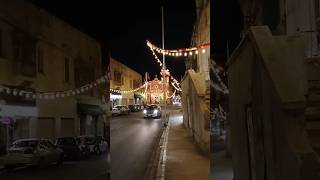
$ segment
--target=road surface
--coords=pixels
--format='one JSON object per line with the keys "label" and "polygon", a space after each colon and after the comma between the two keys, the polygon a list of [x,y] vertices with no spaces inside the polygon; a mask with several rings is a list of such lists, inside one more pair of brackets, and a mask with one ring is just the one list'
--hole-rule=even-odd
{"label": "road surface", "polygon": [[144,119],[141,112],[136,112],[129,115],[124,115],[112,118],[111,123],[111,180],[143,180],[144,175],[150,159],[153,149],[158,141],[158,137],[163,126],[163,123],[161,119]]}
{"label": "road surface", "polygon": [[58,166],[53,164],[42,168],[38,167],[30,167],[17,169],[12,172],[8,173],[2,169],[0,169],[0,179],[3,180],[62,180],[104,180],[109,179],[107,174],[108,170],[107,160],[108,158],[107,153],[99,156],[93,155],[85,160],[77,161],[65,161],[63,165]]}

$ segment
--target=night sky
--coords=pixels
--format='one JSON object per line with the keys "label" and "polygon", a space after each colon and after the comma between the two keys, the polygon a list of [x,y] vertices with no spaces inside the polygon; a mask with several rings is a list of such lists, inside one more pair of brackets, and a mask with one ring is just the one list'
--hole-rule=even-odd
{"label": "night sky", "polygon": [[[143,75],[147,70],[153,78],[155,74],[159,74],[160,67],[153,57],[151,52],[146,45],[146,40],[150,41],[156,45],[161,47],[161,0],[141,0],[137,1],[127,0],[108,0],[104,1],[100,0],[81,1],[77,0],[60,1],[54,0],[49,1],[37,0],[30,0],[36,5],[45,9],[54,15],[74,26],[97,40],[103,44],[108,46],[112,57],[130,67]],[[193,0],[164,0],[165,26],[165,45],[167,49],[171,49],[189,47],[195,18],[195,5]],[[184,59],[170,58],[166,58],[167,62],[167,66],[173,76],[179,80],[184,74],[185,70]]]}
{"label": "night sky", "polygon": [[238,0],[216,0],[212,2],[211,11],[211,16],[212,20],[211,27],[211,39],[212,45],[211,50],[213,54],[215,61],[219,64],[223,66],[225,65],[227,54],[227,45],[228,43],[230,55],[235,48],[236,48],[239,43],[240,39],[240,33],[243,27],[241,11]]}

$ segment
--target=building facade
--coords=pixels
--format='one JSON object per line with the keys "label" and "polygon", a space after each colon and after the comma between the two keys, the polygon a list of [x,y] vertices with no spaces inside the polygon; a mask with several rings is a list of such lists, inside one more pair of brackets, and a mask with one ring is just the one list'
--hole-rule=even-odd
{"label": "building facade", "polygon": [[[209,71],[210,59],[210,48],[206,48],[204,53],[199,53],[198,55],[191,58],[186,61],[186,68],[187,70],[182,80],[181,86],[182,88],[182,103],[184,111],[183,114],[184,119],[183,119],[185,127],[189,128],[192,133],[194,138],[196,142],[204,152],[209,153],[210,151],[210,82],[210,75]],[[191,41],[191,47],[198,46],[203,44],[210,43],[210,0],[196,0],[196,5],[197,17]]]}
{"label": "building facade", "polygon": [[[116,60],[112,58],[110,60],[110,88],[113,89],[118,90],[127,91],[138,88],[142,85],[142,75]],[[134,93],[121,93],[111,92],[110,95],[110,99],[112,107],[116,105],[123,105],[142,104],[143,102],[143,96],[140,94],[144,91],[140,90]]]}
{"label": "building facade", "polygon": [[[37,98],[32,100],[22,94],[15,94],[14,89],[38,92],[58,92],[76,88],[91,82],[104,75],[101,65],[101,51],[100,44],[95,40],[64,22],[51,15],[42,9],[24,1],[16,0],[5,0],[0,2],[0,85],[13,89],[13,92],[3,91],[0,93],[1,107],[0,115],[2,119],[1,122],[1,144],[8,144],[13,140],[21,138],[34,137],[38,137],[54,139],[61,136],[71,136],[88,134],[91,135],[103,134],[104,111],[102,109],[102,99],[103,87],[97,87],[84,93],[68,97],[51,99]],[[8,118],[13,120],[9,125],[5,124]]]}
{"label": "building facade", "polygon": [[320,178],[319,174],[320,168],[320,152],[319,148],[320,138],[319,134],[320,110],[319,89],[320,85],[319,56],[319,27],[317,26],[319,18],[319,1],[315,0],[298,1],[288,0],[262,1],[258,0],[254,1],[240,0],[244,21],[243,39],[228,61],[228,77],[230,94],[229,99],[230,121],[232,151],[235,179],[243,180],[252,179],[261,179],[266,180],[281,179],[285,180],[294,179],[298,180],[309,179],[315,180]]}

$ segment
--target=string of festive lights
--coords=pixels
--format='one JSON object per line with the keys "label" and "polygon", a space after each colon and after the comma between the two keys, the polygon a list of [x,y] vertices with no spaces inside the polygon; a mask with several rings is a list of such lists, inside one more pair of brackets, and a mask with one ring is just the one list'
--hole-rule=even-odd
{"label": "string of festive lights", "polygon": [[15,96],[19,96],[24,97],[28,99],[48,99],[46,100],[53,99],[64,98],[81,94],[102,84],[109,80],[108,75],[105,75],[101,77],[92,82],[78,88],[62,91],[45,92],[33,91],[29,91],[23,90],[16,88],[11,88],[6,86],[0,85],[0,92],[4,92],[8,94],[11,94]]}
{"label": "string of festive lights", "polygon": [[169,99],[174,98],[174,97],[176,93],[176,89],[173,94],[170,96],[166,98]]}
{"label": "string of festive lights", "polygon": [[183,90],[180,88],[176,87],[174,83],[171,83],[171,84],[176,90],[181,92]]}
{"label": "string of festive lights", "polygon": [[170,49],[163,49],[156,46],[151,43],[152,42],[147,41],[147,45],[153,52],[155,51],[158,53],[168,56],[176,57],[187,56],[197,55],[200,53],[204,53],[206,52],[206,48],[208,48],[210,47],[210,43],[203,44],[198,46],[189,48],[174,49],[168,50]]}
{"label": "string of festive lights", "polygon": [[[157,59],[157,64],[158,62],[161,68],[163,65],[161,62],[161,61],[156,54],[153,49],[150,49],[152,52],[155,58],[156,61]],[[171,80],[173,80],[174,83],[178,86],[180,86],[180,83],[172,76],[170,76]],[[181,89],[180,87],[179,89]]]}
{"label": "string of festive lights", "polygon": [[133,93],[145,87],[146,85],[147,87],[148,82],[146,82],[146,83],[137,88],[130,90],[124,90],[110,89],[111,92],[121,93],[122,94]]}

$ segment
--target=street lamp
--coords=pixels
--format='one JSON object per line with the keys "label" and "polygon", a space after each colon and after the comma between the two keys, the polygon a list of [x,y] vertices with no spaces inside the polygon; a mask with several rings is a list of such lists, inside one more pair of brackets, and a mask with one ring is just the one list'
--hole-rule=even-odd
{"label": "street lamp", "polygon": [[[166,75],[166,71],[165,58],[165,53],[162,54],[163,58],[163,62],[162,65],[163,63],[162,70],[162,86],[164,87],[162,87],[164,95],[163,94],[164,100],[164,105],[165,121],[166,119],[167,114],[166,107],[167,109],[166,104],[166,77],[165,79]],[[164,42],[165,44],[164,39],[164,10],[162,5],[161,9],[162,13],[162,49],[164,49]]]}

